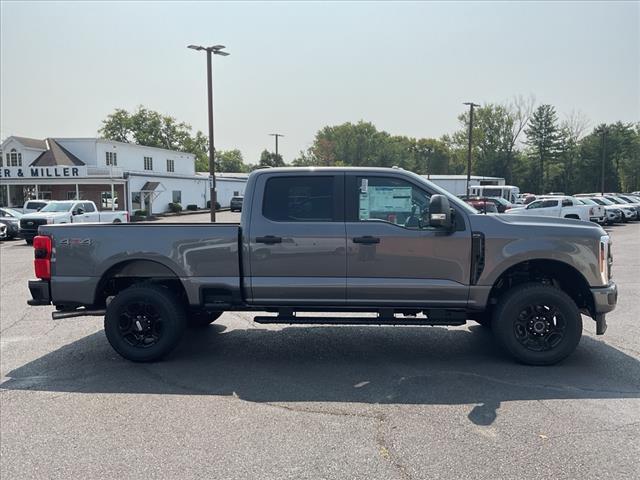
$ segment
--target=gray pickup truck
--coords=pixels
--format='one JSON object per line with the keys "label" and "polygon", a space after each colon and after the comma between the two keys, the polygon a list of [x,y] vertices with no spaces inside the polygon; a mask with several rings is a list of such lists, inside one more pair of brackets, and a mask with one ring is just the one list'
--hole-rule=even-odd
{"label": "gray pickup truck", "polygon": [[[249,176],[240,224],[194,224],[42,225],[34,242],[36,278],[29,282],[31,305],[55,305],[54,319],[88,315],[103,315],[107,340],[120,355],[133,361],[154,361],[175,348],[188,324],[208,325],[226,311],[257,311],[256,323],[313,324],[462,325],[470,319],[492,329],[497,342],[521,362],[537,365],[555,364],[573,352],[582,337],[582,313],[595,320],[597,335],[606,332],[605,314],[615,308],[618,290],[611,278],[611,239],[600,226],[577,220],[482,214],[418,175],[398,168],[284,168],[257,170]],[[334,312],[328,316],[314,316],[312,312]]]}

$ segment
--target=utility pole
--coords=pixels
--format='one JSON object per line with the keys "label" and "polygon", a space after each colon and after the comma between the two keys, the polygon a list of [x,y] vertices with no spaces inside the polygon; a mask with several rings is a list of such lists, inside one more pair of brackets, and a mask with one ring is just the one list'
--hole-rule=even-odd
{"label": "utility pole", "polygon": [[278,152],[278,141],[279,137],[284,137],[284,135],[283,134],[275,133],[271,133],[270,136],[274,136],[275,138],[275,148],[276,160],[277,162]]}
{"label": "utility pole", "polygon": [[215,157],[214,134],[213,103],[212,59],[212,55],[228,56],[229,52],[221,51],[226,47],[222,45],[218,45],[207,47],[193,45],[189,45],[188,48],[198,51],[206,51],[207,55],[207,80],[208,102],[208,123],[209,145],[209,162],[210,184],[210,208],[211,222],[216,222],[216,211],[215,206],[217,202],[215,171]]}
{"label": "utility pole", "polygon": [[466,193],[468,198],[470,191],[471,169],[472,138],[473,120],[474,107],[479,107],[481,106],[472,102],[464,102],[463,105],[468,105],[470,109],[469,124],[468,144],[467,167]]}
{"label": "utility pole", "polygon": [[603,126],[602,133],[602,147],[601,152],[602,150],[601,167],[601,195],[604,195],[605,189],[605,168],[606,146],[606,127]]}

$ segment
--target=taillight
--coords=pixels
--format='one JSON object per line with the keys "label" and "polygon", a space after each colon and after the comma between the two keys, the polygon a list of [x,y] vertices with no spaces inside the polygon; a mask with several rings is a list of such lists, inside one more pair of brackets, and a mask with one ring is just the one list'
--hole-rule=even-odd
{"label": "taillight", "polygon": [[129,223],[130,219],[128,210],[127,212],[126,210],[125,215],[126,223]]}
{"label": "taillight", "polygon": [[34,251],[34,268],[36,277],[45,280],[49,280],[51,277],[51,266],[50,266],[52,247],[51,238],[47,236],[36,236],[33,241]]}

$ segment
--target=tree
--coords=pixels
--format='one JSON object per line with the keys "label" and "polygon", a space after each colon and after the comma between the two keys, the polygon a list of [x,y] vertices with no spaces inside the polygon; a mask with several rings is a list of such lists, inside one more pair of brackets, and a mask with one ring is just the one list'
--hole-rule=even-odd
{"label": "tree", "polygon": [[104,138],[117,141],[192,153],[196,156],[196,171],[208,171],[208,138],[199,130],[193,137],[191,133],[192,127],[187,123],[179,122],[173,117],[139,106],[135,112],[131,113],[124,109],[117,109],[103,120],[98,133]]}
{"label": "tree", "polygon": [[270,152],[265,149],[261,154],[259,162],[259,167],[281,167],[286,166],[284,162],[281,155]]}
{"label": "tree", "polygon": [[[534,112],[525,131],[527,138],[526,142],[530,149],[530,157],[537,162],[537,191],[543,193],[549,183],[550,170],[554,165],[554,163],[557,158],[559,142],[559,134],[557,122],[557,115],[554,107],[548,104],[542,104]],[[551,176],[555,173],[551,171]]]}
{"label": "tree", "polygon": [[250,167],[244,164],[242,153],[237,149],[232,150],[222,151],[216,151],[216,171],[221,172],[241,173],[250,171]]}

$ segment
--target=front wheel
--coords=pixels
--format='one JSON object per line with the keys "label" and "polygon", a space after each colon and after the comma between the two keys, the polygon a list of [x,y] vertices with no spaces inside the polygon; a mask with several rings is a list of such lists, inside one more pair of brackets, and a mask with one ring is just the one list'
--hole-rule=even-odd
{"label": "front wheel", "polygon": [[574,301],[564,292],[552,286],[528,283],[513,288],[501,298],[494,312],[492,328],[498,342],[520,362],[531,365],[549,365],[557,363],[571,354],[579,343],[582,333],[582,318]]}
{"label": "front wheel", "polygon": [[179,342],[184,332],[186,325],[185,309],[176,297],[167,289],[159,285],[148,285],[133,286],[121,292],[109,303],[105,317],[104,326],[107,339],[116,352],[126,359],[136,362],[148,362],[158,360],[173,350]]}

